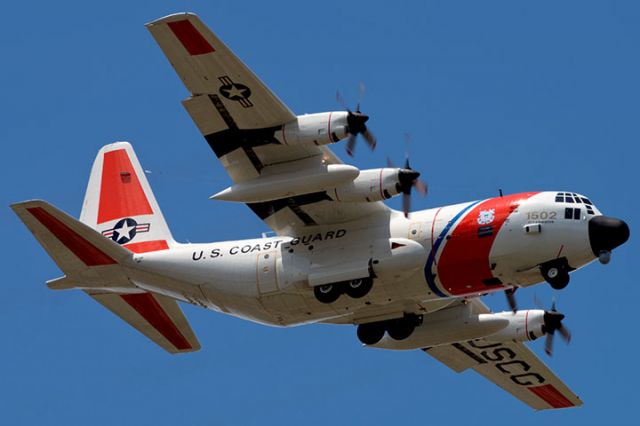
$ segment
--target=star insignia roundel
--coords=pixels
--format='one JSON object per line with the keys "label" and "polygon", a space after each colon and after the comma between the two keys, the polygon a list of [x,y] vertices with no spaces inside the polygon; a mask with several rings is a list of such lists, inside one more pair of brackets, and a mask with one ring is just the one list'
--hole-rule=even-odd
{"label": "star insignia roundel", "polygon": [[242,84],[236,83],[231,84],[222,86],[219,90],[221,95],[228,99],[233,100],[239,101],[244,99],[248,99],[251,95],[251,90],[246,86]]}
{"label": "star insignia roundel", "polygon": [[234,82],[229,76],[223,76],[218,78],[222,86],[220,86],[219,91],[220,95],[227,99],[238,102],[243,108],[249,108],[253,106],[253,104],[249,99],[252,93],[250,88],[243,84]]}
{"label": "star insignia roundel", "polygon": [[138,224],[134,219],[130,218],[124,218],[117,222],[113,229],[113,233],[111,237],[112,240],[119,244],[125,244],[132,240],[135,236],[137,232],[136,228]]}

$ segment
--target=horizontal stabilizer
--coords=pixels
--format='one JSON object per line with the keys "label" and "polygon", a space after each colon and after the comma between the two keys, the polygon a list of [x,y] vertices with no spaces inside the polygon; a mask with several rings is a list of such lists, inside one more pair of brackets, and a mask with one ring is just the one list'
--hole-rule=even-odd
{"label": "horizontal stabilizer", "polygon": [[197,351],[201,347],[181,309],[176,301],[170,298],[156,294],[144,293],[119,294],[115,293],[94,291],[85,292],[106,308],[121,318],[171,354]]}
{"label": "horizontal stabilizer", "polygon": [[132,253],[88,226],[48,203],[40,200],[34,200],[13,204],[11,207],[51,257],[61,270],[68,274],[72,274],[91,267],[115,265],[131,257]]}

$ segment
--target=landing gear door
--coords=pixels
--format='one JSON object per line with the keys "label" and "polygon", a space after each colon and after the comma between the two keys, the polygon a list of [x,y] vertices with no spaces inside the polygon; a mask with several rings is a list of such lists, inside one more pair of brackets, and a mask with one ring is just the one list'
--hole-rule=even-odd
{"label": "landing gear door", "polygon": [[260,294],[264,294],[276,292],[280,289],[278,287],[276,265],[277,263],[278,251],[263,252],[257,255],[257,262],[256,267],[258,287]]}

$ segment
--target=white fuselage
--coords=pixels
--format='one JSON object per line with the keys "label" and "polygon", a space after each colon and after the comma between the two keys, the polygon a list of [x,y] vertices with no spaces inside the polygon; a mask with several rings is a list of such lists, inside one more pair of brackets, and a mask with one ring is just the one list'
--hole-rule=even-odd
{"label": "white fuselage", "polygon": [[[284,326],[313,322],[355,323],[394,316],[407,310],[429,312],[439,309],[458,297],[475,296],[516,286],[527,286],[543,281],[537,265],[564,256],[571,268],[578,268],[596,259],[589,245],[587,205],[556,202],[556,192],[541,192],[520,194],[414,212],[407,220],[399,211],[328,227],[315,227],[301,235],[201,244],[182,244],[173,249],[136,255],[137,269],[145,272],[136,275],[136,284],[143,288],[161,293],[195,304],[261,323]],[[370,294],[360,299],[342,297],[331,305],[320,303],[314,296],[311,285],[354,277],[372,266],[376,277]],[[405,250],[414,241],[410,254],[393,257],[394,250]],[[576,218],[565,218],[566,208],[579,208]],[[590,207],[594,215],[600,214],[594,207]],[[390,246],[403,245],[397,249]]]}

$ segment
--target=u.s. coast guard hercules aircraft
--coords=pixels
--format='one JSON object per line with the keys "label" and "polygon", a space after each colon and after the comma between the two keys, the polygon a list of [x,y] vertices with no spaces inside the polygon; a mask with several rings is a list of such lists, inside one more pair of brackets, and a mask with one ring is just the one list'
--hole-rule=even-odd
{"label": "u.s. coast guard hercules aircraft", "polygon": [[[357,325],[357,337],[367,346],[397,350],[419,349],[459,372],[471,368],[535,409],[561,408],[582,405],[581,401],[524,343],[546,335],[548,352],[554,332],[570,337],[557,310],[516,310],[512,291],[545,281],[558,290],[568,285],[570,272],[597,259],[608,264],[612,250],[629,239],[629,228],[622,220],[604,216],[587,197],[570,191],[528,192],[408,213],[389,209],[382,201],[402,193],[406,200],[413,185],[419,188],[418,173],[407,167],[364,170],[343,163],[325,146],[348,138],[347,150],[351,154],[358,134],[372,147],[376,141],[365,125],[367,117],[358,111],[332,112],[296,116],[193,14],[173,14],[146,25],[192,95],[182,103],[231,177],[233,184],[211,198],[244,203],[278,235],[270,238],[200,244],[180,244],[173,239],[131,144],[122,141],[102,147],[93,166],[79,221],[44,201],[27,201],[11,206],[65,274],[47,283],[51,289],[80,289],[170,353],[195,351],[201,347],[176,301],[181,301],[268,325],[288,326],[319,322]],[[506,290],[515,312],[492,313],[479,299],[480,295]]]}

